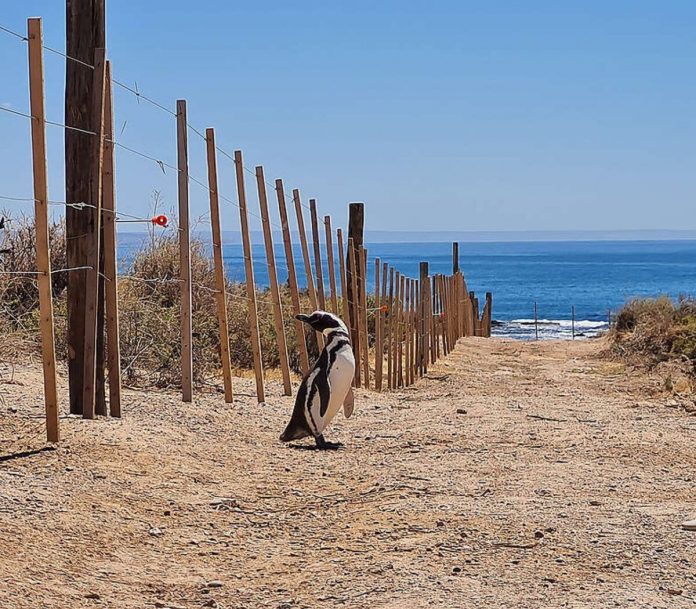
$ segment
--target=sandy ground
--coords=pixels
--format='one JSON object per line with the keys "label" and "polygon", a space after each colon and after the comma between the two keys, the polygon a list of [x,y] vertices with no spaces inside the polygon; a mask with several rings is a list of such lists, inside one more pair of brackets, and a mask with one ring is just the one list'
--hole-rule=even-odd
{"label": "sandy ground", "polygon": [[270,386],[268,405],[256,405],[249,381],[239,381],[237,402],[228,407],[219,395],[197,396],[194,405],[183,405],[175,393],[127,391],[123,420],[62,419],[64,440],[56,450],[42,450],[41,398],[36,367],[17,370],[14,383],[0,386],[0,608],[272,607],[278,609],[340,607],[693,607],[696,603],[696,533],[681,530],[680,523],[696,511],[696,419],[661,392],[659,380],[598,358],[601,342],[522,343],[469,338],[414,387],[391,395],[358,392],[354,419],[338,421],[326,437],[346,443],[338,453],[284,447],[276,441],[292,409],[276,383]]}

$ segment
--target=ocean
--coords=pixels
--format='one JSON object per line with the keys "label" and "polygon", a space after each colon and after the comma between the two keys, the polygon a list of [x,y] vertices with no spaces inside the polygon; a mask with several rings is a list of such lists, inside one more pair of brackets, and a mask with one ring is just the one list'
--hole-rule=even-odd
{"label": "ocean", "polygon": [[[482,301],[486,290],[493,293],[493,334],[525,340],[535,338],[534,307],[537,303],[539,339],[571,337],[572,308],[575,307],[576,331],[580,338],[593,336],[607,329],[609,317],[631,298],[667,295],[673,298],[693,293],[696,282],[696,240],[675,240],[671,241],[624,241],[500,242],[460,243],[460,264],[470,290],[474,290]],[[420,261],[429,261],[430,273],[450,273],[452,269],[452,242],[409,243],[367,243],[370,265],[367,289],[372,289],[374,281],[374,258],[378,257],[408,276],[418,277]],[[233,243],[222,246],[227,274],[234,281],[244,281],[244,262],[241,244]],[[145,237],[141,234],[119,234],[119,254],[122,268],[126,267],[134,250],[142,244]],[[261,287],[268,285],[268,273],[263,245],[257,244],[253,246],[254,273],[257,285]],[[275,251],[280,282],[287,281],[287,272],[282,241],[278,240]],[[300,286],[307,284],[299,245],[294,245],[294,255]],[[325,285],[328,291],[327,268],[324,260]]]}

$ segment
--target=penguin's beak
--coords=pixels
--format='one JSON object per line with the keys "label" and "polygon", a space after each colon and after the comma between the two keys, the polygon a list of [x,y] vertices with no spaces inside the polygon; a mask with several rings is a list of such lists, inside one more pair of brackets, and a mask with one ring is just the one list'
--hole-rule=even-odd
{"label": "penguin's beak", "polygon": [[303,314],[299,314],[295,316],[295,319],[305,323],[309,323],[310,316]]}

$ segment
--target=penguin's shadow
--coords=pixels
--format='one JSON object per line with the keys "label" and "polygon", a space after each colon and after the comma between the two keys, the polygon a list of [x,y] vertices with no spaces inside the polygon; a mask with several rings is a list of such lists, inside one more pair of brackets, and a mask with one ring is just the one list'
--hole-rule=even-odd
{"label": "penguin's shadow", "polygon": [[338,446],[330,448],[319,448],[318,446],[309,444],[286,444],[287,448],[297,450],[311,451],[322,452],[335,452],[344,448],[343,445]]}

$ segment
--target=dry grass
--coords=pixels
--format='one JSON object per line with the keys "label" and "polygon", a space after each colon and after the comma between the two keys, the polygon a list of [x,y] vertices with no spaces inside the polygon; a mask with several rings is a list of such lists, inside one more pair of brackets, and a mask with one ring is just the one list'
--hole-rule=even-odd
{"label": "dry grass", "polygon": [[676,358],[696,363],[696,300],[682,296],[676,303],[667,297],[654,299],[636,299],[624,306],[617,316],[615,324],[610,333],[612,348],[615,353],[627,357],[638,357],[650,365]]}
{"label": "dry grass", "polygon": [[[147,243],[131,259],[119,283],[119,308],[121,327],[121,350],[124,381],[129,385],[166,387],[180,384],[179,252],[176,226],[152,235]],[[215,278],[209,253],[201,241],[193,240],[191,247],[193,290],[194,378],[199,386],[207,384],[212,377],[220,378],[220,340],[215,298]],[[0,283],[0,357],[7,361],[16,361],[29,353],[37,353],[40,347],[37,334],[38,292],[34,276],[5,275]],[[245,286],[227,281],[226,289],[232,363],[238,373],[253,366]],[[3,248],[10,251],[0,256],[0,272],[17,273],[35,271],[35,233],[32,219],[22,216],[11,220]],[[264,367],[271,370],[279,365],[279,355],[274,326],[270,291],[258,291],[259,325]],[[57,353],[63,360],[67,356],[66,329],[67,274],[53,274]],[[61,222],[51,225],[52,265],[54,269],[65,268],[65,228]],[[285,329],[291,366],[295,371],[300,368],[292,315],[285,314]],[[281,298],[285,313],[291,310],[289,289],[282,285]],[[317,352],[313,334],[307,333],[309,352]],[[303,308],[310,308],[303,293]]]}

